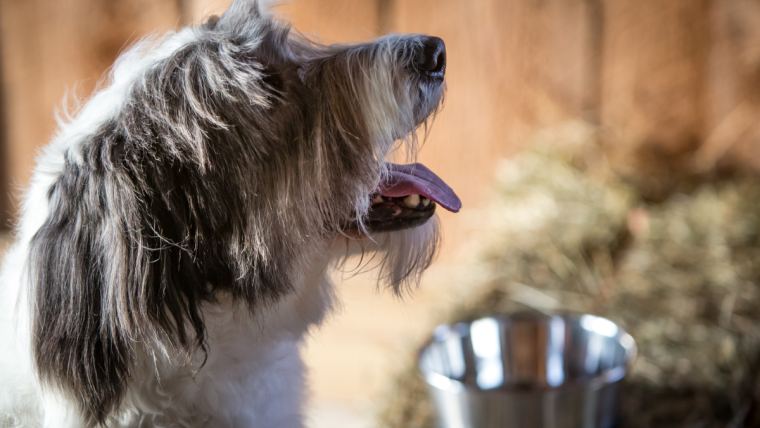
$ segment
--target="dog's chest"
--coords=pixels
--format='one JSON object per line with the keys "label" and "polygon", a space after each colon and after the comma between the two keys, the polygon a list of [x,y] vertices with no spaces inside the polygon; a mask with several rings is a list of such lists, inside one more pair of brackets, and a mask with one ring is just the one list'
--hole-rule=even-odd
{"label": "dog's chest", "polygon": [[[208,352],[203,365],[177,365],[167,361],[161,363],[147,359],[130,393],[123,414],[113,426],[160,426],[166,422],[184,421],[189,426],[300,426],[302,404],[305,400],[304,385],[305,374],[300,352],[302,339],[309,329],[319,324],[332,306],[332,287],[321,268],[318,276],[303,276],[294,293],[275,305],[254,316],[243,307],[230,302],[224,302],[205,308],[204,313],[208,330]],[[198,355],[193,359],[203,361],[204,356]]]}

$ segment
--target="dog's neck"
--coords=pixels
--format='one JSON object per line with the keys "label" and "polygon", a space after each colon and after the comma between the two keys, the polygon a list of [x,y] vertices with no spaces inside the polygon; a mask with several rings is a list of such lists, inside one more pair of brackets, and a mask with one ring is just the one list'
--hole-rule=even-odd
{"label": "dog's neck", "polygon": [[[334,290],[327,271],[333,255],[342,255],[332,251],[325,245],[317,245],[296,262],[299,267],[293,293],[271,306],[265,307],[255,314],[245,305],[235,301],[227,294],[220,294],[216,302],[205,304],[203,312],[207,328],[207,354],[198,350],[191,363],[178,364],[176,359],[147,354],[136,373],[149,374],[143,379],[136,379],[126,398],[122,413],[113,421],[115,425],[131,426],[137,423],[154,423],[187,421],[189,425],[228,426],[260,424],[264,426],[290,426],[301,418],[304,399],[303,381],[305,376],[299,348],[303,339],[310,330],[318,327],[333,307],[335,301]],[[251,399],[259,394],[262,385],[270,385],[274,390],[282,389],[276,396],[286,398],[288,402]],[[293,420],[267,419],[266,415],[292,415]],[[151,407],[155,407],[155,416],[145,410],[146,397],[151,397]],[[273,410],[272,406],[281,407],[289,411]],[[244,419],[254,415],[256,420]],[[241,414],[240,409],[249,409]]]}

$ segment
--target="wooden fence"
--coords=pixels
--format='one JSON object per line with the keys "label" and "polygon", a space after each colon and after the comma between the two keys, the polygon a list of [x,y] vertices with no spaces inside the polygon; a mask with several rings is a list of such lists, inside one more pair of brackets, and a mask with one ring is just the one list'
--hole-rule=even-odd
{"label": "wooden fence", "polygon": [[[495,160],[523,146],[535,130],[581,119],[601,128],[604,138],[627,154],[644,150],[666,159],[686,155],[704,169],[730,158],[760,165],[760,1],[748,0],[290,0],[276,8],[301,31],[325,41],[357,41],[388,32],[420,32],[443,36],[449,49],[448,89],[445,107],[437,119],[421,157],[448,178],[471,207],[482,203]],[[87,94],[126,43],[145,34],[167,30],[225,9],[225,0],[0,0],[1,141],[2,182],[6,195],[28,181],[36,149],[47,142],[54,129],[53,112],[67,88],[77,87],[79,94]],[[5,199],[5,215],[16,205]]]}

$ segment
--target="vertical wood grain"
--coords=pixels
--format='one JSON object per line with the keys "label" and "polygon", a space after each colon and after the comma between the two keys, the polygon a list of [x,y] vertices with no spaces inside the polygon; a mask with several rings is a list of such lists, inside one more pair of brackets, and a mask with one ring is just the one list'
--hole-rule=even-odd
{"label": "vertical wood grain", "polygon": [[703,170],[726,164],[733,165],[741,164],[760,170],[760,94],[760,2],[752,0],[723,0],[714,3],[711,19],[712,40],[709,46],[709,57],[706,80],[704,141],[697,158],[697,166]]}
{"label": "vertical wood grain", "polygon": [[601,116],[604,127],[613,133],[615,143],[651,147],[664,156],[675,155],[695,149],[701,140],[704,115],[705,76],[710,35],[710,0],[673,0],[665,1],[615,0],[604,3],[605,37],[603,51],[603,90],[601,102]]}
{"label": "vertical wood grain", "polygon": [[5,88],[3,76],[3,60],[5,60],[0,49],[0,231],[10,228],[11,224],[10,220],[12,216],[10,192],[8,187],[9,181],[8,170],[8,166],[5,160],[8,159],[8,148],[6,119],[5,108],[6,102],[5,93]]}

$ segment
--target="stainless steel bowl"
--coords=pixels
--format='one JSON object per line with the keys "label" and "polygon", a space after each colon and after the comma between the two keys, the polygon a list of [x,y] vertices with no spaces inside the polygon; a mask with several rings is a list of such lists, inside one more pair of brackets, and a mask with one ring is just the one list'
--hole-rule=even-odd
{"label": "stainless steel bowl", "polygon": [[620,386],[635,355],[636,349],[634,340],[611,320],[591,315],[573,314],[546,315],[541,313],[528,312],[508,315],[489,316],[472,321],[440,326],[435,331],[431,340],[420,353],[419,365],[433,399],[441,428],[484,428],[501,427],[528,428],[613,428],[617,421]]}

